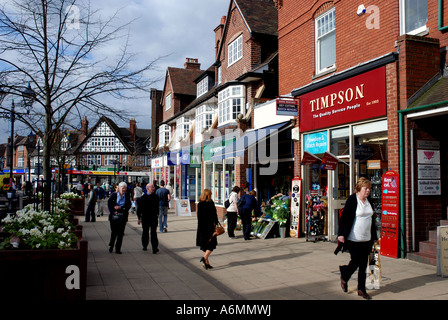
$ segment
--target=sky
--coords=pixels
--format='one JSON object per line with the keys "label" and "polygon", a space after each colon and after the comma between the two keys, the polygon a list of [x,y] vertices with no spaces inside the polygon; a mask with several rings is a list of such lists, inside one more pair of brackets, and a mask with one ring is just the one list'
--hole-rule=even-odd
{"label": "sky", "polygon": [[[226,16],[230,0],[96,0],[91,1],[91,5],[99,10],[100,15],[106,18],[118,11],[118,23],[122,24],[134,20],[129,28],[131,52],[138,54],[135,64],[144,64],[164,56],[156,65],[156,70],[146,75],[152,79],[161,79],[152,86],[160,91],[163,87],[167,67],[176,67],[183,68],[186,58],[197,58],[203,71],[214,63],[214,30],[219,24],[222,16]],[[135,117],[138,128],[145,129],[150,128],[150,115],[151,101],[148,93],[136,100],[124,101],[109,100],[111,104],[120,104]],[[5,143],[10,133],[9,120],[0,120],[0,143]],[[101,52],[105,57],[112,56],[119,46],[112,43],[107,47],[103,47]],[[20,127],[16,120],[16,132],[22,135],[26,135],[30,132]],[[121,121],[114,119],[119,127],[129,127],[129,121]],[[89,126],[95,125],[98,119],[89,118]]]}

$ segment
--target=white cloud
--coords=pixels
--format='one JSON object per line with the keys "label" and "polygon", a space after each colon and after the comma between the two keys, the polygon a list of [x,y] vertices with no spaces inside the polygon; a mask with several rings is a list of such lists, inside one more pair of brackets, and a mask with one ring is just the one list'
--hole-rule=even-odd
{"label": "white cloud", "polygon": [[[128,1],[116,0],[91,0],[91,5],[98,9],[103,19],[107,19],[118,10],[118,25],[134,20],[130,27],[130,51],[140,54],[134,64],[143,65],[159,57],[166,56],[156,65],[157,69],[148,75],[151,79],[162,78],[153,87],[157,89],[162,89],[164,77],[167,67],[183,67],[186,58],[197,58],[201,64],[201,69],[206,69],[214,63],[214,29],[220,22],[221,17],[227,15],[230,0],[132,0]],[[148,94],[136,100],[126,101],[109,100],[111,104],[118,104],[135,116],[138,128],[150,128],[150,112],[151,102]],[[118,51],[123,38],[110,46],[101,48],[97,53],[99,57],[113,57]],[[1,141],[5,142],[9,134],[9,121],[2,120]],[[20,134],[28,134],[30,130],[25,128],[20,131],[20,124],[16,122],[16,127]],[[118,126],[128,126],[129,122],[124,123],[117,121]],[[96,123],[97,119],[89,118],[90,125]]]}

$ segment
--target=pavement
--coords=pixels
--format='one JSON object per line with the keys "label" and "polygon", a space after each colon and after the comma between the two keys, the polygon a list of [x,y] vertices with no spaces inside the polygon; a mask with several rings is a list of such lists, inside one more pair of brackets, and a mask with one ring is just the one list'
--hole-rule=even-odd
{"label": "pavement", "polygon": [[[150,248],[143,252],[141,244],[141,226],[137,224],[137,216],[131,213],[125,232],[121,254],[109,253],[108,246],[110,231],[106,215],[97,218],[96,222],[85,222],[79,216],[84,238],[88,240],[88,264],[86,300],[174,300],[178,302],[209,301],[240,301],[261,301],[334,300],[345,301],[350,300],[363,301],[357,294],[356,273],[348,283],[348,292],[344,293],[340,287],[339,265],[347,264],[350,257],[348,253],[334,255],[335,243],[323,241],[307,242],[305,238],[279,238],[244,240],[241,231],[236,231],[237,239],[230,239],[226,233],[218,237],[218,248],[213,252],[209,260],[214,269],[205,270],[199,260],[202,256],[202,252],[195,244],[197,218],[194,212],[189,216],[178,216],[171,210],[168,215],[168,233],[158,233],[160,251],[155,255]],[[397,259],[381,256],[381,281],[379,289],[367,290],[374,300],[448,300],[448,278],[436,276],[436,267],[405,259]]]}

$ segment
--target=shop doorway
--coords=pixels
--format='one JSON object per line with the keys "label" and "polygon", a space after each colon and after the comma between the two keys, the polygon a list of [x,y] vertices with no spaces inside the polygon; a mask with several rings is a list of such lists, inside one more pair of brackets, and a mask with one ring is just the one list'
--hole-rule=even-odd
{"label": "shop doorway", "polygon": [[333,241],[337,239],[338,225],[338,221],[341,213],[345,205],[346,200],[351,193],[350,188],[350,167],[348,163],[350,159],[348,157],[340,159],[338,165],[331,175],[331,182],[330,180],[331,190],[330,200],[331,202],[329,208],[333,214],[329,214],[329,223],[330,229],[329,231],[330,235],[329,240]]}

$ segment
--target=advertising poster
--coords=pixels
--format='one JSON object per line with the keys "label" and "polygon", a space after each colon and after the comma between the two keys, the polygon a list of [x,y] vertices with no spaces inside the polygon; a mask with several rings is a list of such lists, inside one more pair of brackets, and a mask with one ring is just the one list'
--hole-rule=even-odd
{"label": "advertising poster", "polygon": [[399,228],[399,175],[393,171],[386,171],[382,177],[382,193],[381,226],[381,255],[397,258],[398,254]]}
{"label": "advertising poster", "polygon": [[302,183],[302,179],[299,177],[295,177],[292,179],[291,206],[290,210],[291,214],[290,220],[291,218],[290,231],[290,236],[293,237],[299,238],[299,232],[300,210],[301,191]]}

